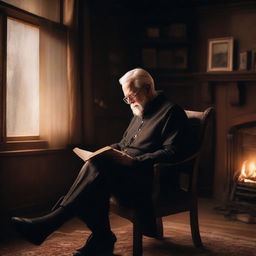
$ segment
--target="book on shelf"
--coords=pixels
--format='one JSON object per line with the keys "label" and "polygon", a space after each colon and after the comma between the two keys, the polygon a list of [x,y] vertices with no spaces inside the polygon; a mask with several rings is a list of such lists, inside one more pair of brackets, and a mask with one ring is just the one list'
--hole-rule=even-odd
{"label": "book on shelf", "polygon": [[86,162],[87,161],[97,156],[101,156],[99,155],[106,157],[113,159],[113,160],[123,164],[129,165],[133,163],[133,158],[127,154],[119,150],[113,148],[109,146],[107,146],[102,148],[101,148],[94,152],[92,152],[75,147],[73,150],[78,156]]}

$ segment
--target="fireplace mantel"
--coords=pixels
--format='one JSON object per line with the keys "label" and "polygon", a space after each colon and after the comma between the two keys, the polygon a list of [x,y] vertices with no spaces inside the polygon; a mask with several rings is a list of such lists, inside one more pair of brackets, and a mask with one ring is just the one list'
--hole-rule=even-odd
{"label": "fireplace mantel", "polygon": [[256,125],[256,113],[249,113],[251,114],[242,115],[238,117],[235,119],[231,120],[230,127],[229,131],[230,130],[231,130],[239,128],[239,126],[251,123],[255,123]]}
{"label": "fireplace mantel", "polygon": [[237,82],[256,81],[256,71],[227,71],[225,72],[200,72],[190,73],[192,72],[184,73],[171,73],[167,72],[161,73],[161,80],[176,80],[185,80],[205,82]]}
{"label": "fireplace mantel", "polygon": [[214,104],[214,97],[216,86],[222,86],[229,85],[232,89],[229,96],[229,104],[232,106],[241,106],[246,104],[247,91],[246,90],[246,84],[249,83],[252,85],[256,85],[256,72],[248,71],[235,71],[231,72],[210,72],[198,73],[198,79],[201,85],[203,85],[202,89],[204,97],[208,103]]}
{"label": "fireplace mantel", "polygon": [[233,71],[235,72],[212,72],[202,73],[198,73],[198,77],[200,81],[205,82],[235,82],[252,81],[256,81],[256,72],[249,71],[245,72]]}

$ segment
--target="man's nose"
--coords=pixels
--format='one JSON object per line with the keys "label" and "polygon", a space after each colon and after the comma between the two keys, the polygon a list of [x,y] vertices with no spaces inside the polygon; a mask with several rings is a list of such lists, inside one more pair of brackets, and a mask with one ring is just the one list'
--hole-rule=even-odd
{"label": "man's nose", "polygon": [[128,99],[128,104],[131,104],[135,102],[136,101],[135,98],[130,98],[132,99]]}

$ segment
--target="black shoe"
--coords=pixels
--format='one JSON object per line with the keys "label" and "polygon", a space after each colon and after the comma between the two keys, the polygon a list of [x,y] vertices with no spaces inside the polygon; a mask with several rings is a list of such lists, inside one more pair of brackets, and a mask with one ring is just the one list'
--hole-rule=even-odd
{"label": "black shoe", "polygon": [[27,240],[32,243],[36,245],[40,245],[49,235],[57,229],[66,221],[71,218],[71,216],[69,212],[65,209],[62,207],[60,207],[55,210],[44,216],[35,218],[30,218],[12,217],[11,220],[12,223],[18,232]]}
{"label": "black shoe", "polygon": [[16,217],[12,217],[11,220],[16,230],[28,241],[36,245],[38,245],[42,244],[42,243],[52,231],[45,226],[43,226],[37,223],[34,223],[31,219],[25,218]]}
{"label": "black shoe", "polygon": [[85,245],[81,248],[76,250],[73,254],[73,256],[90,256],[109,255],[113,255],[114,245],[116,241],[117,240],[115,235],[112,232],[107,236],[96,237],[95,235],[91,234],[87,240]]}

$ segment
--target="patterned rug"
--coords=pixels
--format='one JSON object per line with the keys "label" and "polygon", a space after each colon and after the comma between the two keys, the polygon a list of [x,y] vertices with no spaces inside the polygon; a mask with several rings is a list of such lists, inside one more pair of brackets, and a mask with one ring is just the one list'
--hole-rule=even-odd
{"label": "patterned rug", "polygon": [[[201,230],[201,235],[204,247],[200,249],[194,248],[191,238],[190,230],[188,225],[175,224],[171,223],[164,223],[165,238],[162,240],[158,240],[151,238],[144,237],[143,242],[144,256],[217,256],[256,256],[256,238],[250,238],[250,241],[242,235],[223,235],[223,233],[212,232],[207,230]],[[0,255],[3,256],[71,256],[73,251],[77,248],[81,247],[88,236],[89,232],[81,229],[77,229],[71,233],[57,231],[53,234],[40,246],[34,246],[28,243],[23,248],[18,250],[14,248],[1,248]],[[118,239],[115,248],[114,255],[119,256],[132,256],[132,229],[131,225],[127,225],[127,226],[120,228],[113,229]]]}

